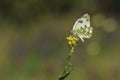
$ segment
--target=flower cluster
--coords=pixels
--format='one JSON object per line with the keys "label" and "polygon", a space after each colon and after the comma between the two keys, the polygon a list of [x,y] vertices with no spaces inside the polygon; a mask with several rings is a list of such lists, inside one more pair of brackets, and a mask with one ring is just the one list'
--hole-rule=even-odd
{"label": "flower cluster", "polygon": [[66,38],[68,42],[68,46],[70,47],[70,53],[73,53],[74,51],[74,47],[76,46],[76,42],[80,39],[72,35],[70,35],[70,36]]}

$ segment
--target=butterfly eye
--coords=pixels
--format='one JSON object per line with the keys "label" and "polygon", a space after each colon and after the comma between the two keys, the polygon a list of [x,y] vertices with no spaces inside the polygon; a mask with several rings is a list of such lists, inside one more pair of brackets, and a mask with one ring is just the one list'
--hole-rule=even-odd
{"label": "butterfly eye", "polygon": [[80,23],[83,23],[83,21],[81,20],[77,21]]}

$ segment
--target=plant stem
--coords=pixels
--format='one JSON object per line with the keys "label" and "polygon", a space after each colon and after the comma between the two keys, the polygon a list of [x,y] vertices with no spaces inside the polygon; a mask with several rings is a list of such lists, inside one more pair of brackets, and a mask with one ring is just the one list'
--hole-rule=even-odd
{"label": "plant stem", "polygon": [[71,72],[73,68],[72,69],[71,58],[71,51],[67,58],[67,61],[65,66],[64,71],[62,75],[63,76],[60,76],[58,80],[64,80]]}

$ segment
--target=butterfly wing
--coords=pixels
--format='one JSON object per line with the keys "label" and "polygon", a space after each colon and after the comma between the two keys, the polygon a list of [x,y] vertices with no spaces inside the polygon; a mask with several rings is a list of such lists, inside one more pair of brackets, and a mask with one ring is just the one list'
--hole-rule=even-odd
{"label": "butterfly wing", "polygon": [[77,36],[83,41],[84,41],[83,38],[90,38],[91,36],[92,31],[92,27],[90,27],[90,16],[87,14],[84,15],[76,21],[73,27],[72,34],[73,32],[73,35]]}
{"label": "butterfly wing", "polygon": [[73,30],[75,30],[81,27],[87,26],[85,27],[90,27],[90,16],[87,14],[86,14],[84,15],[76,21],[73,27]]}

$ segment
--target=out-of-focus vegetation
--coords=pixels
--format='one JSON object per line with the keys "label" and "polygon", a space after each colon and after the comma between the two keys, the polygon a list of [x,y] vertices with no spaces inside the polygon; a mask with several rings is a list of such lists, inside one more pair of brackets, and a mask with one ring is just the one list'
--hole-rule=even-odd
{"label": "out-of-focus vegetation", "polygon": [[120,0],[0,0],[0,80],[56,80],[61,71],[62,71],[66,55],[68,51],[68,47],[65,38],[70,32],[75,21],[84,14],[86,13],[90,14],[91,18],[91,25],[94,29],[93,37],[89,40],[85,40],[85,43],[79,42],[76,48],[75,53],[72,58],[74,69],[70,76],[65,80],[120,80],[120,22]]}

